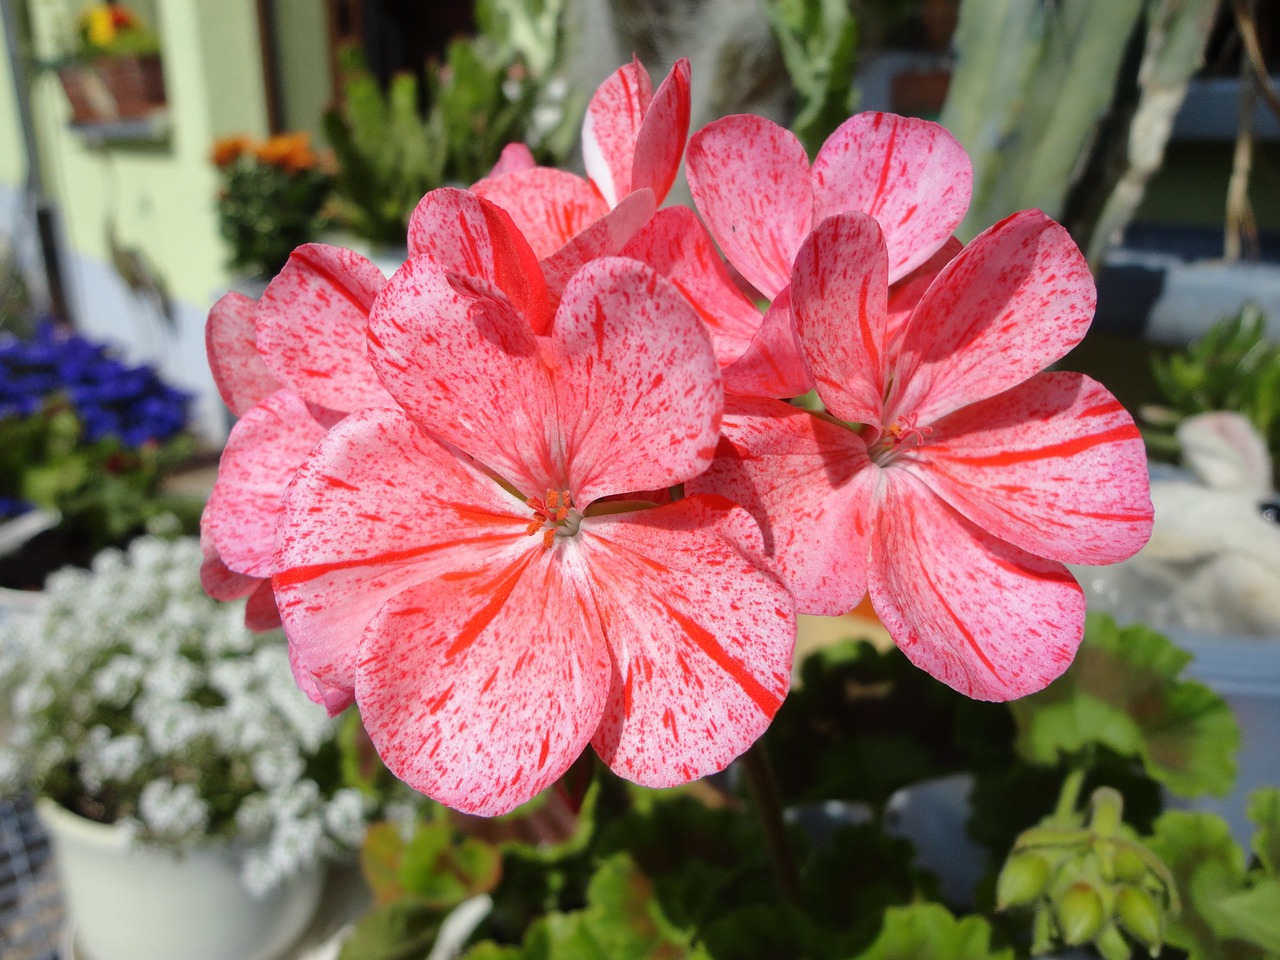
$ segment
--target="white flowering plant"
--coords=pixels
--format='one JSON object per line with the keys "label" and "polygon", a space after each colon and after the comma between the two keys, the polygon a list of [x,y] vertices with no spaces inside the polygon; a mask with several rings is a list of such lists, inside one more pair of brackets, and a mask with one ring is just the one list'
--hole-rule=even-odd
{"label": "white flowering plant", "polygon": [[110,549],[97,555],[90,570],[66,568],[48,578],[45,602],[34,615],[0,622],[0,785],[0,795],[33,789],[90,820],[127,825],[137,840],[186,850],[215,838],[226,838],[240,857],[242,883],[259,896],[323,857],[358,847],[377,804],[366,791],[344,783],[338,723],[316,709],[293,683],[286,642],[280,632],[255,634],[243,625],[244,610],[208,599],[200,587],[201,548],[195,539],[150,536],[135,539],[126,551]]}

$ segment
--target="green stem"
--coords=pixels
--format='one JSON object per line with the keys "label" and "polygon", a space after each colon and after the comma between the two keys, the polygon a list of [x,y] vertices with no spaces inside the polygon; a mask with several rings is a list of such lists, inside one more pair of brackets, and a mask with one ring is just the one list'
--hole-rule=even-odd
{"label": "green stem", "polygon": [[741,760],[780,893],[785,902],[794,904],[799,901],[800,886],[798,873],[787,835],[777,783],[762,742],[758,740],[742,755]]}
{"label": "green stem", "polygon": [[1064,824],[1069,823],[1077,808],[1086,773],[1086,767],[1082,765],[1071,769],[1062,785],[1053,816],[1055,822]]}

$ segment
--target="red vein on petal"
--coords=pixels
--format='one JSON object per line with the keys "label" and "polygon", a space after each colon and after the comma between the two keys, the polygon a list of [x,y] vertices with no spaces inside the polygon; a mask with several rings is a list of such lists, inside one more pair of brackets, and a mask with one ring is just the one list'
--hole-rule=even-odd
{"label": "red vein on petal", "polygon": [[1079,437],[1035,449],[1003,451],[994,454],[965,456],[953,453],[943,444],[933,445],[933,451],[946,451],[946,459],[951,462],[979,466],[998,466],[1043,459],[1075,456],[1096,446],[1108,443],[1130,441],[1137,438],[1136,430],[1132,426],[1123,425],[1102,433]]}
{"label": "red vein on petal", "polygon": [[485,592],[492,590],[492,594],[486,603],[460,628],[456,637],[445,651],[445,660],[451,660],[466,650],[480,635],[510,598],[515,587],[536,555],[535,551],[526,551],[495,581],[482,587]]}
{"label": "red vein on petal", "polygon": [[494,543],[509,541],[514,538],[510,534],[492,535],[455,539],[445,543],[432,544],[414,548],[392,551],[360,558],[299,566],[276,571],[272,577],[273,586],[277,589],[299,585],[334,572],[365,567],[403,564],[441,550],[454,548],[466,544]]}
{"label": "red vein on petal", "polygon": [[743,664],[729,655],[709,631],[664,601],[660,600],[669,615],[684,629],[686,634],[704,653],[733,679],[765,716],[772,717],[781,703],[781,697],[763,686],[747,669]]}

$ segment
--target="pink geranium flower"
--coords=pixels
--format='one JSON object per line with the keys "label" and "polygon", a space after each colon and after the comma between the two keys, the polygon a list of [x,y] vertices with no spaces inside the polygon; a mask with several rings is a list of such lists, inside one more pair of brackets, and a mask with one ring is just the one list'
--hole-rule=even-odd
{"label": "pink geranium flower", "polygon": [[285,496],[274,581],[287,633],[308,671],[326,684],[353,689],[366,727],[388,767],[415,788],[465,812],[492,814],[508,811],[557,779],[589,743],[616,772],[652,787],[679,783],[721,769],[764,731],[787,690],[795,626],[792,602],[783,586],[759,565],[760,529],[744,510],[719,497],[693,496],[662,507],[624,499],[636,490],[665,488],[697,476],[713,457],[723,401],[715,356],[696,314],[673,286],[637,261],[601,258],[582,268],[565,289],[548,336],[539,336],[509,296],[419,257],[395,274],[374,305],[369,322],[370,360],[400,408],[365,409],[337,425],[314,450]]}
{"label": "pink geranium flower", "polygon": [[[945,128],[925,120],[872,112],[855,115],[836,129],[819,150],[811,165],[801,142],[789,131],[759,116],[735,115],[712,122],[689,138],[686,171],[694,202],[727,260],[772,304],[750,346],[725,373],[727,391],[781,397],[801,395],[812,387],[793,336],[789,290],[793,263],[803,241],[825,217],[844,212],[863,212],[877,219],[888,246],[888,283],[909,282],[918,272],[931,278],[959,245],[944,247],[966,212],[972,191],[972,169],[966,152]],[[918,283],[906,296],[919,296]]]}
{"label": "pink geranium flower", "polygon": [[1039,372],[1081,339],[1092,317],[1095,292],[1085,261],[1062,228],[1037,211],[1026,211],[990,228],[947,264],[921,297],[895,339],[889,338],[888,283],[890,255],[876,220],[859,213],[825,219],[800,248],[790,288],[798,342],[828,413],[821,417],[768,398],[729,398],[717,461],[687,488],[724,494],[747,507],[762,523],[772,557],[804,613],[837,614],[848,611],[868,592],[875,611],[900,646],[917,665],[970,697],[1004,700],[1040,689],[1069,665],[1082,633],[1085,600],[1063,563],[1105,564],[1127,558],[1148,539],[1152,518],[1143,444],[1131,418],[1105,388],[1080,374]]}

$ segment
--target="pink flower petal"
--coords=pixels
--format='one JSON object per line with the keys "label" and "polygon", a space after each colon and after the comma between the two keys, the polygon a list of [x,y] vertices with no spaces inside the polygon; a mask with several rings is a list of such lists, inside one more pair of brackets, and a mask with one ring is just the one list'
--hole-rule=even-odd
{"label": "pink flower petal", "polygon": [[529,147],[525,143],[514,142],[506,145],[501,152],[498,160],[488,174],[490,178],[536,167],[536,161]]}
{"label": "pink flower petal", "polygon": [[617,206],[583,229],[559,249],[543,260],[541,266],[553,304],[557,306],[566,284],[583,264],[600,257],[617,255],[654,214],[656,207],[652,191],[642,187],[628,195]]}
{"label": "pink flower petal", "polygon": [[911,314],[937,275],[963,248],[962,243],[953,236],[926,262],[890,286],[885,340],[887,356],[896,356],[900,353],[902,332]]}
{"label": "pink flower petal", "polygon": [[759,329],[743,354],[723,370],[725,392],[748,396],[787,398],[802,396],[814,387],[813,377],[801,353],[792,313],[791,289],[789,285],[780,291],[766,310]]}
{"label": "pink flower petal", "polygon": [[354,691],[325,684],[314,676],[302,662],[295,648],[289,644],[289,660],[296,684],[313,702],[325,706],[330,717],[335,717],[354,702]]}
{"label": "pink flower petal", "polygon": [[868,111],[849,118],[827,139],[815,158],[812,169],[815,203],[815,223],[840,212],[861,211],[878,220],[888,247],[890,281],[897,281],[928,260],[948,239],[964,217],[972,194],[972,168],[965,150],[945,128],[929,121]]}
{"label": "pink flower petal", "polygon": [[240,416],[260,400],[280,387],[280,383],[270,371],[257,350],[255,324],[257,301],[233,291],[222,296],[210,309],[205,330],[206,353],[213,377],[223,401],[233,414]]}
{"label": "pink flower petal", "polygon": [[264,578],[258,582],[246,600],[245,623],[247,628],[256,632],[263,632],[281,628],[282,623],[270,580]]}
{"label": "pink flower petal", "polygon": [[585,748],[598,724],[608,688],[610,668],[601,626],[591,598],[583,594],[582,573],[559,554],[534,543],[500,564],[429,580],[394,597],[372,620],[361,644],[355,691],[367,731],[387,767],[414,788],[443,803],[470,814],[494,815],[508,812],[557,780]]}
{"label": "pink flower petal", "polygon": [[787,692],[796,631],[793,604],[784,587],[759,567],[760,533],[747,513],[720,498],[691,497],[662,508],[612,516],[588,517],[581,527],[581,552],[613,660],[613,682],[602,722],[592,744],[615,773],[649,787],[673,786],[721,770],[764,732]]}
{"label": "pink flower petal", "polygon": [[548,372],[543,356],[546,346],[505,298],[495,291],[486,296],[473,282],[463,287],[427,258],[420,257],[409,260],[391,279],[375,305],[369,320],[370,361],[393,397],[421,427],[473,454],[528,496],[542,495],[546,481],[560,472],[551,464],[547,436],[555,417],[547,384]]}
{"label": "pink flower petal", "polygon": [[540,333],[550,325],[552,309],[537,257],[508,214],[498,206],[468,191],[452,188],[441,188],[427,193],[416,207],[409,224],[408,245],[410,256],[426,255],[446,269],[482,279],[503,292]]}
{"label": "pink flower petal", "polygon": [[942,270],[921,300],[903,332],[901,354],[888,407],[897,414],[913,415],[926,424],[967,404],[993,396],[1025,380],[1064,355],[1084,336],[1092,318],[1097,293],[1087,263],[1065,230],[1038,210],[1018,212],[982,233]]}
{"label": "pink flower petal", "polygon": [[289,390],[279,390],[246,413],[232,429],[220,461],[217,479],[205,510],[202,522],[223,561],[233,570],[259,579],[271,576],[276,519],[283,493],[311,449],[326,432],[311,416],[305,404]]}
{"label": "pink flower petal", "polygon": [[792,306],[799,345],[827,410],[842,420],[879,426],[885,386],[886,357],[883,352],[887,306],[886,255],[883,236],[876,221],[863,213],[845,213],[823,220],[804,242],[796,258],[791,291]]}
{"label": "pink flower petal", "polygon": [[666,198],[677,176],[688,133],[691,107],[690,66],[688,59],[680,58],[674,65],[654,95],[646,111],[636,139],[631,170],[631,190],[647,187],[652,189],[659,204]]}
{"label": "pink flower petal", "polygon": [[366,258],[346,249],[320,244],[307,244],[297,248],[262,297],[257,312],[257,347],[274,375],[305,400],[345,412],[390,402],[366,360],[365,329],[369,309],[385,281],[380,270]]}
{"label": "pink flower petal", "polygon": [[685,484],[686,492],[719,494],[743,506],[758,521],[763,531],[766,554],[794,596],[799,613],[834,615],[848,613],[864,596],[870,527],[868,516],[879,471],[871,466],[862,440],[851,431],[777,400],[729,396],[715,460],[706,472]]}
{"label": "pink flower petal", "polygon": [[1041,690],[1068,667],[1082,636],[1085,609],[1084,594],[1064,566],[1027,553],[985,533],[958,515],[907,470],[889,469],[876,518],[869,588],[874,610],[897,644],[918,667],[965,695],[980,700],[1008,700]]}
{"label": "pink flower petal", "polygon": [[690,137],[686,157],[686,174],[695,204],[725,256],[766,298],[773,299],[790,281],[792,261],[813,223],[813,195],[808,158],[799,140],[787,130],[763,118],[750,115],[735,115],[712,122]]}
{"label": "pink flower petal", "polygon": [[676,287],[640,262],[607,257],[585,265],[567,286],[552,331],[551,377],[559,436],[552,442],[564,452],[567,486],[582,506],[602,496],[669,486],[696,477],[710,462],[715,449],[723,400],[719,371],[706,329]]}
{"label": "pink flower petal", "polygon": [[323,683],[346,689],[355,685],[358,642],[366,625],[385,602],[408,588],[449,571],[482,571],[508,553],[530,549],[526,531],[532,513],[466,458],[423,434],[401,411],[373,408],[353,414],[330,431],[302,466],[282,501],[273,582],[286,632],[305,668]]}
{"label": "pink flower petal", "polygon": [[742,355],[761,326],[761,312],[736,286],[730,277],[709,235],[692,210],[682,205],[659,210],[622,250],[622,255],[642,261],[673,282],[689,301],[707,327],[719,363],[723,367]]}
{"label": "pink flower petal", "polygon": [[550,168],[537,167],[479,181],[470,190],[496,204],[508,213],[539,259],[544,259],[553,254],[586,228],[608,212],[609,206],[589,181],[568,172]]}
{"label": "pink flower petal", "polygon": [[207,510],[201,516],[200,529],[200,544],[202,551],[202,562],[199,574],[203,590],[212,598],[221,601],[230,601],[239,599],[248,595],[262,582],[261,578],[254,577],[232,571],[219,556],[208,527]]}
{"label": "pink flower petal", "polygon": [[632,191],[633,160],[641,127],[653,96],[650,75],[636,58],[633,62],[619,68],[599,86],[590,100],[584,117],[582,133],[582,148],[586,172],[610,208]]}
{"label": "pink flower petal", "polygon": [[970,405],[935,423],[925,445],[903,453],[903,459],[919,464],[918,476],[962,514],[989,533],[1035,554],[1068,563],[1104,564],[1122,561],[1137,551],[1151,535],[1152,515],[1144,443],[1131,417],[1105,388],[1081,374],[1044,373],[991,399]]}

